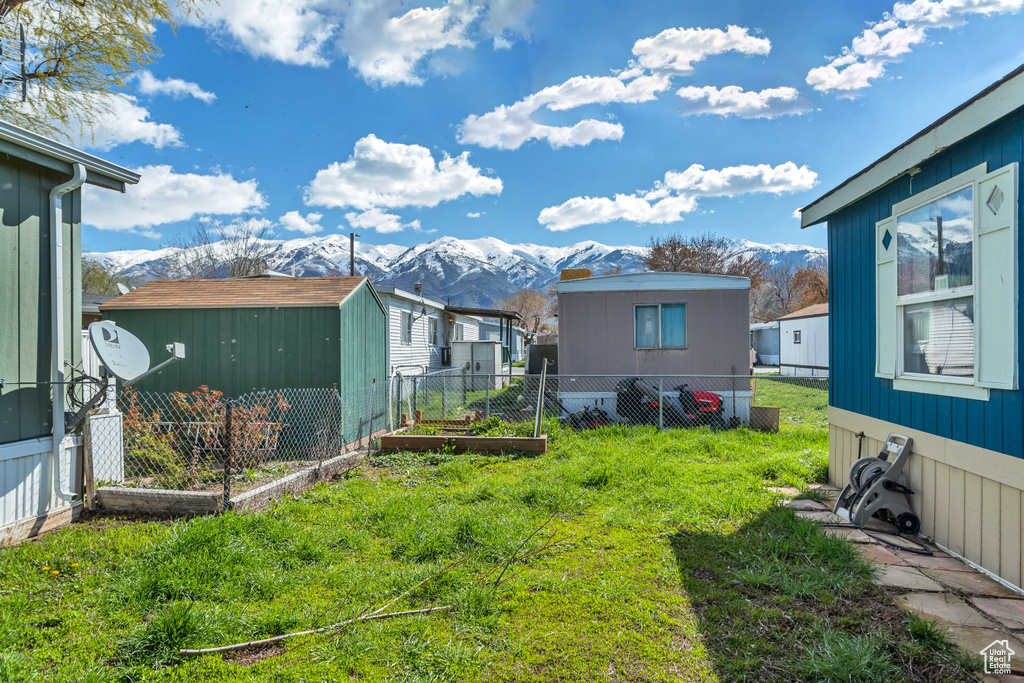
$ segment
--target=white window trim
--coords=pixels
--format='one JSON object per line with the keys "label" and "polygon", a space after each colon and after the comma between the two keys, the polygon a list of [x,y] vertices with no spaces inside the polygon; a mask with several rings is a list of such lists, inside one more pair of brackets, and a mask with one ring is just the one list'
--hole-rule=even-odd
{"label": "white window trim", "polygon": [[898,235],[899,217],[926,204],[967,187],[972,187],[972,285],[934,292],[927,292],[908,295],[896,295],[897,318],[896,323],[896,366],[892,389],[947,397],[989,401],[990,389],[976,385],[981,345],[978,335],[978,324],[977,305],[974,303],[975,317],[973,322],[974,346],[974,374],[970,377],[935,376],[904,372],[905,357],[903,311],[906,306],[916,304],[970,297],[973,301],[975,295],[974,280],[978,274],[979,215],[980,201],[979,182],[987,176],[987,164],[981,164],[893,205],[890,217],[895,219],[893,239],[897,250],[894,254],[897,278],[899,271]]}
{"label": "white window trim", "polygon": [[[412,330],[414,323],[412,311],[401,311],[400,320],[400,341],[401,345],[412,346]],[[406,319],[408,319],[408,325],[406,325]],[[405,339],[408,335],[408,340]]]}
{"label": "white window trim", "polygon": [[798,344],[802,344],[802,330],[798,329],[793,330],[793,343],[794,345]]}
{"label": "white window trim", "polygon": [[[633,304],[633,330],[634,350],[657,350],[674,351],[687,349],[689,340],[688,331],[687,302],[657,302],[645,303],[641,302]],[[682,305],[684,308],[684,338],[686,342],[684,346],[678,347],[662,347],[662,340],[661,309],[662,305]],[[658,346],[652,347],[640,347],[636,346],[636,307],[658,306],[658,312],[657,318],[658,322]]]}
{"label": "white window trim", "polygon": [[[439,338],[439,319],[435,316],[428,316],[427,330],[428,334],[428,345],[437,347]],[[431,334],[431,325],[433,325],[433,334]]]}

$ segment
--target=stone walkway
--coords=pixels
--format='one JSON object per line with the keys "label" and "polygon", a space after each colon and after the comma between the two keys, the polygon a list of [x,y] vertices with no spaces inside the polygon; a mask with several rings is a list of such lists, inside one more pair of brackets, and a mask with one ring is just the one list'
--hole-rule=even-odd
{"label": "stone walkway", "polygon": [[[983,574],[956,558],[930,545],[933,555],[926,556],[895,549],[855,529],[826,528],[826,533],[847,539],[857,544],[866,558],[880,565],[874,582],[889,589],[898,605],[946,628],[949,639],[977,658],[982,649],[997,641],[1003,641],[1015,654],[1010,658],[1013,674],[1024,673],[1024,596]],[[829,499],[822,503],[811,500],[794,498],[785,504],[795,510],[797,515],[820,522],[842,522],[830,512],[840,491],[830,486],[821,486]],[[1024,675],[984,676],[984,682],[1024,683]],[[903,545],[914,545],[906,539],[875,534]],[[778,488],[777,492],[794,497],[799,493],[795,490]],[[882,529],[886,524],[874,518],[869,526]]]}

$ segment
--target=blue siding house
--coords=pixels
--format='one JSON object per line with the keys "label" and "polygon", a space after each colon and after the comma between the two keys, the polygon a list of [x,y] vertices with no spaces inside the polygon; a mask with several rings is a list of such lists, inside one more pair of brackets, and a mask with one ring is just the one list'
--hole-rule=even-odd
{"label": "blue siding house", "polygon": [[846,483],[849,467],[859,456],[876,455],[888,433],[897,432],[915,438],[908,476],[914,511],[921,517],[923,533],[945,548],[1019,587],[1024,579],[1024,404],[1019,385],[1018,366],[1024,334],[1020,309],[1020,165],[1024,160],[1024,70],[1022,66],[801,210],[803,227],[827,224],[829,250],[831,387],[830,392],[830,477],[838,486]]}

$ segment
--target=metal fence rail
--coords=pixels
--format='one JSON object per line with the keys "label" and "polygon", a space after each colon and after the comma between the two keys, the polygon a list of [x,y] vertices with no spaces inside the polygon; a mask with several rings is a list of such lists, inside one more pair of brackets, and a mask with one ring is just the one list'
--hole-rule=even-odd
{"label": "metal fence rail", "polygon": [[372,435],[386,430],[387,407],[386,394],[376,400],[376,386],[341,396],[336,389],[311,388],[259,391],[232,398],[205,387],[189,393],[140,392],[128,387],[118,395],[117,408],[91,414],[88,427],[90,457],[87,481],[93,488],[108,487],[147,489],[165,497],[185,499],[190,492],[221,492],[226,505],[229,496],[253,489],[350,451],[368,447]]}
{"label": "metal fence rail", "polygon": [[[819,377],[741,376],[638,376],[550,375],[545,382],[541,413],[546,418],[556,418],[573,427],[593,427],[610,424],[647,425],[666,429],[696,427],[723,429],[743,427],[774,430],[781,425],[818,428],[825,427],[828,398],[828,379]],[[541,384],[540,375],[517,376],[472,374],[460,371],[395,379],[393,421],[397,425],[415,422],[456,426],[491,417],[515,423],[533,420]]]}

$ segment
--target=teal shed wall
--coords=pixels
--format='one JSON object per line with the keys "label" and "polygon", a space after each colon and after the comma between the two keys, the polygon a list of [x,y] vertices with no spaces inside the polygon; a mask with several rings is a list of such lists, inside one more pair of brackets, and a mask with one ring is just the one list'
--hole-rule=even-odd
{"label": "teal shed wall", "polygon": [[387,358],[386,337],[386,314],[367,285],[362,285],[338,307],[116,309],[104,312],[104,316],[139,337],[150,351],[152,365],[169,357],[164,347],[171,342],[183,342],[186,347],[186,358],[137,383],[138,390],[159,392],[192,391],[203,384],[232,398],[256,390],[292,388],[328,388],[337,383],[341,392],[386,379]]}
{"label": "teal shed wall", "polygon": [[[10,382],[46,382],[51,380],[50,241],[48,195],[51,188],[69,179],[53,171],[0,155],[0,377]],[[81,326],[81,194],[76,189],[62,198],[64,256],[65,357],[77,365],[81,360],[80,330]],[[49,435],[51,431],[51,384],[11,385],[0,391],[0,444]]]}

